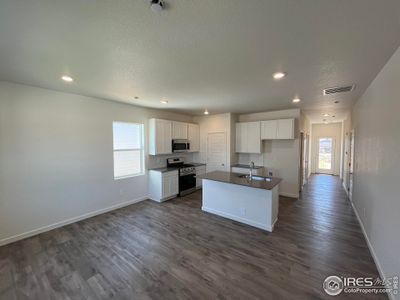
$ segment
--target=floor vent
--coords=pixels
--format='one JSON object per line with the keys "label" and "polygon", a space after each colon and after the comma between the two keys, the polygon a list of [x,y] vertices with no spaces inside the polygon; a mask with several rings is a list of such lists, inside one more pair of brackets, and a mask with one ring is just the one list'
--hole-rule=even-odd
{"label": "floor vent", "polygon": [[338,87],[327,88],[323,90],[323,94],[325,95],[329,95],[338,93],[349,92],[354,90],[355,86],[356,85],[350,85],[352,86]]}

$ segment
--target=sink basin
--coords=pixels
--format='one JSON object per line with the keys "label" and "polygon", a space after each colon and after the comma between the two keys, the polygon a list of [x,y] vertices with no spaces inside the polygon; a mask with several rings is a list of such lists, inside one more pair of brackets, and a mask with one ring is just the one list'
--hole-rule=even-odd
{"label": "sink basin", "polygon": [[249,180],[261,181],[265,181],[270,182],[272,181],[272,178],[268,177],[261,176],[255,175],[254,174],[250,180],[250,176],[246,174],[244,174],[242,175],[237,176],[240,178],[245,178]]}

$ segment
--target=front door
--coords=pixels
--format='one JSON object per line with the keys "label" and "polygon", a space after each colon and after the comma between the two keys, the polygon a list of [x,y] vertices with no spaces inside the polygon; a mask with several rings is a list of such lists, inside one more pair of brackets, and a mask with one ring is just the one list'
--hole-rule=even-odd
{"label": "front door", "polygon": [[334,143],[334,138],[332,137],[319,137],[318,140],[317,151],[318,149],[317,160],[317,173],[333,174],[334,172],[334,148],[335,150]]}
{"label": "front door", "polygon": [[206,166],[207,172],[210,172],[218,170],[221,171],[227,171],[227,149],[226,132],[219,132],[217,133],[209,133],[207,141],[207,164]]}

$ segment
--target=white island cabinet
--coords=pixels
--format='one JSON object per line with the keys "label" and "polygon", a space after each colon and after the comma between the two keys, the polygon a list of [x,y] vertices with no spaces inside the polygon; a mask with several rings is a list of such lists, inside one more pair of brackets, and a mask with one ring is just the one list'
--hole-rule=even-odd
{"label": "white island cabinet", "polygon": [[202,189],[203,187],[202,210],[214,214],[243,223],[272,232],[275,224],[278,218],[279,202],[279,184],[282,179],[271,177],[268,180],[270,181],[250,180],[240,177],[241,174],[219,171],[215,171],[202,176],[203,180]]}

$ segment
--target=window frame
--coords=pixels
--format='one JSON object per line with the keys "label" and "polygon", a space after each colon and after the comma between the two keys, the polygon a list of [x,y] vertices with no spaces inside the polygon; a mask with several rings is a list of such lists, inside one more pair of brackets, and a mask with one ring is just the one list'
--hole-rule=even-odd
{"label": "window frame", "polygon": [[[145,128],[143,123],[133,122],[117,121],[113,121],[112,124],[112,135],[113,139],[112,143],[113,157],[113,175],[114,181],[124,179],[136,177],[145,175],[145,148],[144,137],[145,131],[144,133]],[[140,127],[140,148],[115,149],[114,148],[114,124],[117,124],[115,123],[124,124],[135,125],[139,125]],[[141,169],[139,173],[130,174],[128,175],[115,177],[115,152],[125,152],[129,151],[140,151],[140,163]]]}

